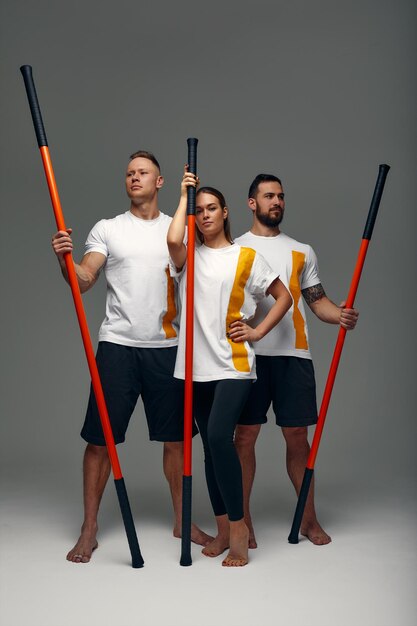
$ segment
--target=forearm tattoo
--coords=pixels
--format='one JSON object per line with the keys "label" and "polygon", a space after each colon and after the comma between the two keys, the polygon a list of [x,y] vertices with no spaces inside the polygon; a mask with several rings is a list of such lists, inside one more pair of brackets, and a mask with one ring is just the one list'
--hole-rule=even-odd
{"label": "forearm tattoo", "polygon": [[310,305],[326,296],[325,292],[320,282],[319,284],[313,286],[308,288],[303,289],[302,292],[304,298],[307,304]]}

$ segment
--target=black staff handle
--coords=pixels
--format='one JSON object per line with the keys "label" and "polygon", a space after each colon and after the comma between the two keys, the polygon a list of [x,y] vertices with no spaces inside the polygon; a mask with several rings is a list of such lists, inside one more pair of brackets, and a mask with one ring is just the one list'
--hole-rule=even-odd
{"label": "black staff handle", "polygon": [[390,166],[386,164],[379,164],[379,172],[376,185],[374,191],[368,216],[363,235],[363,239],[370,240],[372,236],[374,226],[383,192],[386,179]]}
{"label": "black staff handle", "polygon": [[38,144],[39,147],[48,146],[48,144],[45,131],[41,113],[32,74],[32,67],[29,65],[22,65],[20,68],[24,81],[28,99],[36,135]]}
{"label": "black staff handle", "polygon": [[[188,161],[189,171],[195,175],[197,171],[197,150],[198,138],[187,138],[188,150]],[[195,215],[195,209],[196,187],[187,187],[187,215]]]}

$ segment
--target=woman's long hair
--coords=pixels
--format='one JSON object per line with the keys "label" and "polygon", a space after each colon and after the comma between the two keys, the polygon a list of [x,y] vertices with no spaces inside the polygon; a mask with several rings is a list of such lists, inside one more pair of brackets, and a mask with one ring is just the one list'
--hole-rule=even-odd
{"label": "woman's long hair", "polygon": [[[220,191],[212,187],[206,186],[199,189],[196,194],[196,200],[198,195],[202,193],[206,193],[215,196],[218,200],[220,204],[222,210],[227,207],[225,197]],[[233,243],[230,229],[229,212],[223,222],[224,229],[224,233],[226,238],[229,243]],[[204,236],[197,227],[196,230],[199,241],[203,244],[204,242]]]}

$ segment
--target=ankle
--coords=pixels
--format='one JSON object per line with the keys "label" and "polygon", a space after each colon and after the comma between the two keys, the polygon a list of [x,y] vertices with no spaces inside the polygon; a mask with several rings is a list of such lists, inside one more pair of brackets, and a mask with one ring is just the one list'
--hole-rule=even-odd
{"label": "ankle", "polygon": [[82,525],[81,530],[81,532],[96,533],[98,530],[98,525],[96,520],[85,520]]}
{"label": "ankle", "polygon": [[249,530],[247,525],[246,524],[244,519],[243,518],[240,520],[232,522],[230,522],[230,534],[237,535],[249,535]]}

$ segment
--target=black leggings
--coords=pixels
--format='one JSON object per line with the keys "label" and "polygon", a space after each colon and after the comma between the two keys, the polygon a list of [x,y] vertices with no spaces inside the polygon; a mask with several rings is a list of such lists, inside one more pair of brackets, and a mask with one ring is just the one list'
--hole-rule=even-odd
{"label": "black leggings", "polygon": [[233,441],[235,428],[251,389],[252,380],[232,379],[194,383],[194,412],[203,442],[205,457],[205,470],[208,489],[213,511],[216,516],[227,514],[230,521],[237,521],[243,518],[243,498],[241,465]]}

